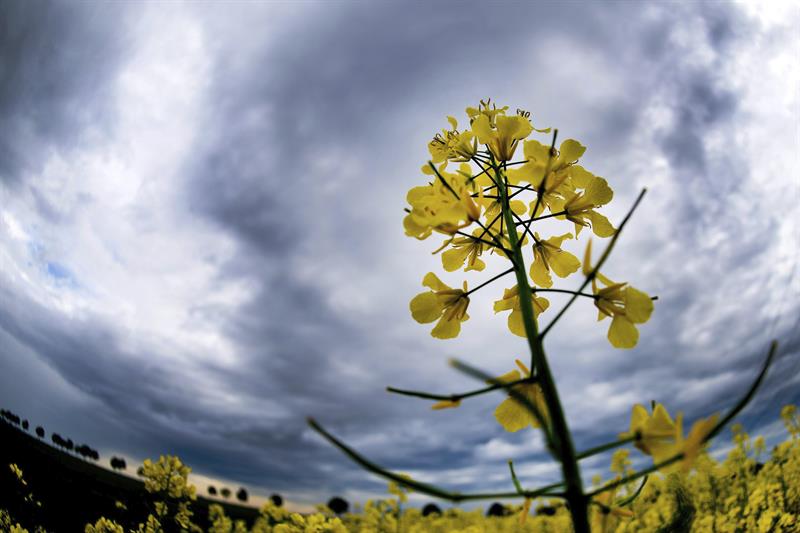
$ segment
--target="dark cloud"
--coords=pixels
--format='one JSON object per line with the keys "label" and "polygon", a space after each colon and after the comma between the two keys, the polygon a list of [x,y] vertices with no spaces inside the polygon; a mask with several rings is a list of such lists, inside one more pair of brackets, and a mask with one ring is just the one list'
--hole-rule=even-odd
{"label": "dark cloud", "polygon": [[23,180],[26,173],[39,171],[46,160],[45,155],[53,151],[62,153],[91,140],[87,135],[100,136],[109,125],[109,96],[115,72],[126,49],[124,15],[127,10],[125,5],[71,4],[66,2],[12,1],[0,4],[0,112],[3,122],[0,138],[0,180],[12,186]]}

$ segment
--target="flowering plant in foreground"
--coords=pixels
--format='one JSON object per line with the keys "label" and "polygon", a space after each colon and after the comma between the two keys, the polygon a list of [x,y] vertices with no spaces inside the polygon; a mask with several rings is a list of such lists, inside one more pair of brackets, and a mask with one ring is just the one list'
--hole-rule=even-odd
{"label": "flowering plant in foreground", "polygon": [[[590,532],[590,507],[618,520],[629,517],[634,496],[618,496],[619,490],[657,470],[678,475],[691,471],[707,442],[746,405],[764,376],[776,347],[774,342],[763,370],[745,395],[723,418],[715,414],[695,422],[684,436],[682,414],[672,418],[663,404],[655,404],[650,412],[643,405],[634,405],[629,429],[616,439],[584,451],[576,450],[544,348],[544,340],[562,316],[580,298],[596,306],[599,320],[610,319],[606,337],[613,347],[627,350],[637,345],[640,326],[648,321],[654,309],[653,297],[625,282],[613,281],[600,271],[645,191],[641,193],[617,228],[602,212],[614,197],[609,183],[579,163],[587,148],[575,139],[566,139],[556,147],[557,130],[546,144],[530,136],[550,134],[550,129],[535,129],[527,111],[512,112],[482,100],[479,106],[466,108],[467,125],[461,130],[457,118],[448,117],[449,126],[429,142],[430,159],[421,169],[427,182],[411,189],[407,196],[408,205],[403,223],[406,234],[422,241],[439,234],[444,240],[438,248],[445,271],[484,271],[490,258],[507,263],[508,268],[470,289],[465,281],[451,286],[431,271],[421,279],[425,290],[410,300],[411,317],[423,324],[434,324],[430,335],[442,339],[456,338],[469,320],[470,295],[508,279],[497,294],[493,311],[505,314],[510,333],[526,338],[530,354],[528,366],[518,359],[514,370],[495,378],[457,361],[452,364],[459,370],[488,382],[489,387],[458,394],[438,394],[392,388],[388,391],[435,401],[433,409],[457,408],[464,399],[501,389],[507,396],[494,412],[497,422],[509,432],[530,428],[541,431],[550,454],[561,466],[562,482],[529,490],[520,485],[509,462],[514,492],[463,494],[403,477],[372,463],[311,420],[311,426],[363,466],[413,490],[454,501],[514,497],[523,499],[523,520],[532,498],[542,496],[565,499],[575,532]],[[654,458],[653,466],[637,472],[628,472],[611,482],[587,490],[581,476],[580,460],[629,444]],[[592,239],[588,240],[582,261],[564,246],[585,231],[610,240],[596,262],[592,257]],[[565,278],[575,275],[583,278],[578,290],[554,287],[554,277]],[[565,305],[555,312],[549,298],[554,292],[570,295]],[[607,530],[606,521],[595,522],[595,530]],[[546,229],[555,225],[562,226],[556,231]],[[539,322],[549,317],[544,327]]]}

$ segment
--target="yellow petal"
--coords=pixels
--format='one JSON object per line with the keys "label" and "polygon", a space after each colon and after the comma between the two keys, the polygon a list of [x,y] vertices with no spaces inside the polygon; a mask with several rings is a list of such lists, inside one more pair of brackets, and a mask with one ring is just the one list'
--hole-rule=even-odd
{"label": "yellow petal", "polygon": [[587,201],[596,206],[605,205],[613,199],[613,190],[608,185],[607,181],[604,179],[599,177],[595,177],[586,189],[584,194]]}
{"label": "yellow petal", "polygon": [[535,420],[533,415],[523,406],[512,398],[510,397],[500,403],[494,412],[495,418],[506,431],[511,432],[515,432],[525,428],[532,424]]}
{"label": "yellow petal", "polygon": [[595,177],[594,175],[579,165],[574,165],[569,168],[570,176],[573,184],[576,188],[583,189],[587,188],[588,186]]}
{"label": "yellow petal", "polygon": [[509,330],[516,335],[523,337],[527,337],[525,330],[524,323],[521,311],[514,309],[509,316],[507,321]]}
{"label": "yellow petal", "polygon": [[[431,332],[431,335],[436,338],[443,339],[448,339],[457,337],[460,332],[461,326],[461,320],[455,318],[447,319],[442,317]],[[469,317],[465,315],[465,320]]]}
{"label": "yellow petal", "polygon": [[523,215],[527,212],[527,208],[524,202],[519,200],[512,200],[510,203],[511,210],[519,216]]}
{"label": "yellow petal", "polygon": [[442,400],[432,405],[432,410],[441,410],[451,408],[456,408],[460,406],[460,400]]}
{"label": "yellow petal", "polygon": [[554,236],[547,239],[546,242],[558,248],[560,248],[564,240],[571,239],[573,237],[571,233],[568,232],[559,236]]}
{"label": "yellow petal", "polygon": [[648,321],[654,309],[654,305],[652,300],[649,295],[632,287],[628,286],[625,290],[625,307],[626,315],[632,323],[639,324],[644,323]]}
{"label": "yellow petal", "polygon": [[414,297],[411,301],[409,306],[411,311],[412,316],[418,323],[429,323],[435,321],[442,315],[443,307],[439,298],[433,292],[424,292]]}
{"label": "yellow petal", "polygon": [[556,275],[563,278],[577,271],[580,267],[580,261],[572,254],[563,250],[558,250],[558,251],[550,255],[549,262],[551,268]]}
{"label": "yellow petal", "polygon": [[685,473],[689,471],[693,463],[705,444],[705,440],[717,423],[718,415],[715,414],[706,419],[702,419],[696,422],[693,425],[684,443],[683,449],[684,457],[681,466]]}
{"label": "yellow petal", "polygon": [[537,296],[533,298],[533,308],[535,317],[546,310],[549,306],[549,302],[546,298]]}
{"label": "yellow petal", "polygon": [[593,240],[589,239],[585,250],[583,262],[582,266],[582,270],[584,275],[588,276],[592,270],[591,261],[591,253],[592,241]]}
{"label": "yellow petal", "polygon": [[469,246],[462,246],[457,248],[453,248],[442,253],[441,257],[443,266],[446,271],[451,272],[458,270],[462,267],[469,252]]}
{"label": "yellow petal", "polygon": [[479,114],[473,121],[471,127],[472,131],[478,139],[481,144],[489,144],[493,139],[495,134],[491,127],[489,117],[483,114]]}
{"label": "yellow petal", "polygon": [[452,289],[445,284],[433,273],[429,271],[425,276],[422,283],[424,287],[425,286],[435,291],[447,290]]}
{"label": "yellow petal", "polygon": [[586,212],[587,219],[588,217],[591,222],[592,230],[597,237],[610,237],[614,235],[616,231],[607,218],[603,215],[593,210]]}
{"label": "yellow petal", "polygon": [[497,382],[504,383],[510,383],[521,379],[520,372],[517,370],[513,370],[509,372],[498,377],[493,380],[487,381],[488,383],[493,384]]}
{"label": "yellow petal", "polygon": [[539,252],[534,254],[534,260],[531,265],[529,272],[531,278],[536,285],[543,288],[548,288],[552,286],[553,282],[547,267]]}
{"label": "yellow petal", "polygon": [[452,130],[456,130],[458,126],[457,120],[453,117],[448,115],[447,118],[448,121],[451,126]]}
{"label": "yellow petal", "polygon": [[535,140],[526,140],[523,145],[523,150],[526,160],[543,163],[547,161],[550,147]]}
{"label": "yellow petal", "polygon": [[560,145],[560,157],[563,162],[570,163],[577,161],[582,156],[586,149],[586,147],[581,145],[579,142],[573,139],[567,139]]}
{"label": "yellow petal", "polygon": [[627,349],[635,347],[638,341],[639,334],[632,322],[623,316],[617,314],[613,319],[609,329],[607,337],[611,344],[617,348]]}

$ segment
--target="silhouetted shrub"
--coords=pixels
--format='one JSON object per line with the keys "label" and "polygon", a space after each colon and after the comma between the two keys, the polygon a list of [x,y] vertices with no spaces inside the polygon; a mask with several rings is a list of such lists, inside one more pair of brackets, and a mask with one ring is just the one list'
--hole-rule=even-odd
{"label": "silhouetted shrub", "polygon": [[27,431],[29,428],[29,421],[27,420],[23,420],[22,423],[22,428]]}
{"label": "silhouetted shrub", "polygon": [[432,503],[428,503],[423,507],[422,511],[422,515],[424,516],[433,515],[431,514],[442,515],[441,510],[436,504]]}
{"label": "silhouetted shrub", "polygon": [[227,499],[228,498],[231,496],[231,491],[227,487],[223,487],[220,491],[220,495],[225,498]]}
{"label": "silhouetted shrub", "polygon": [[117,470],[125,470],[126,468],[126,461],[122,458],[115,456],[111,458],[110,463],[112,469]]}
{"label": "silhouetted shrub", "polygon": [[211,495],[216,496],[217,494],[217,490],[215,486],[211,485],[209,485],[207,489],[208,493]]}
{"label": "silhouetted shrub", "polygon": [[275,506],[280,507],[283,505],[283,497],[278,494],[271,494],[270,499]]}
{"label": "silhouetted shrub", "polygon": [[45,436],[45,431],[43,427],[41,426],[37,426],[35,430],[36,435],[40,438],[44,438]]}
{"label": "silhouetted shrub", "polygon": [[536,515],[551,516],[555,516],[557,509],[553,506],[543,505],[536,508]]}
{"label": "silhouetted shrub", "polygon": [[504,506],[498,502],[494,502],[488,509],[485,516],[495,516],[500,517],[507,516],[509,513],[505,506]]}
{"label": "silhouetted shrub", "polygon": [[246,502],[248,499],[248,494],[245,488],[241,488],[237,491],[236,496],[236,497],[239,501]]}
{"label": "silhouetted shrub", "polygon": [[349,503],[342,498],[337,496],[330,499],[327,505],[329,509],[338,515],[344,514],[348,511],[349,507]]}

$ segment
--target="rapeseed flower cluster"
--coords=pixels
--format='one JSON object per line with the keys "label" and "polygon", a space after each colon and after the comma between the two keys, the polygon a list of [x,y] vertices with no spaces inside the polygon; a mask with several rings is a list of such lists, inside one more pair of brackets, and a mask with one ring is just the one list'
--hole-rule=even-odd
{"label": "rapeseed flower cluster", "polygon": [[[431,161],[421,168],[429,183],[411,188],[407,196],[409,207],[403,223],[407,235],[424,241],[435,232],[447,237],[439,249],[445,272],[482,272],[487,266],[486,257],[491,254],[513,262],[510,230],[514,229],[521,244],[531,256],[529,275],[533,308],[536,318],[551,304],[542,292],[570,292],[564,289],[553,290],[553,275],[564,279],[581,270],[581,260],[561,246],[565,241],[577,238],[583,228],[590,228],[597,237],[612,237],[616,230],[600,210],[613,199],[613,192],[607,181],[577,164],[587,148],[573,138],[563,141],[557,150],[528,137],[534,133],[546,133],[551,130],[534,128],[528,112],[509,113],[508,108],[481,101],[478,107],[467,107],[468,126],[460,130],[456,117],[448,116],[449,128],[436,135],[428,145]],[[652,301],[647,294],[624,283],[614,283],[598,273],[593,273],[593,294],[588,295],[599,309],[599,318],[612,317],[607,337],[616,348],[633,348],[638,340],[637,326],[648,321],[653,309]],[[421,323],[437,322],[430,334],[444,339],[457,337],[468,317],[469,295],[472,291],[452,289],[431,272],[424,276],[423,285],[433,290],[415,296],[410,305],[413,318]],[[519,300],[519,287],[506,288],[495,304],[495,311],[511,311],[507,320],[509,330],[516,335],[526,337]],[[543,236],[531,228],[544,219],[561,220],[569,224],[569,232]],[[505,204],[513,215],[513,228],[505,221],[503,208]],[[524,156],[519,162],[511,161],[521,145]],[[592,272],[585,259],[582,274]],[[607,286],[598,289],[596,279]]]}

